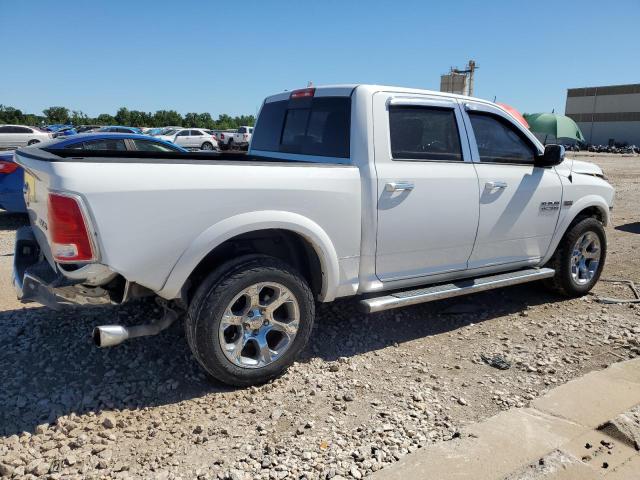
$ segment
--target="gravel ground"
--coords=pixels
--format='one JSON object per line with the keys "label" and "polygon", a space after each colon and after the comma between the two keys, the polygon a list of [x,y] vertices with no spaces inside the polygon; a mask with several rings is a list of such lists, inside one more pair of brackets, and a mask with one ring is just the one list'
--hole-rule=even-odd
{"label": "gravel ground", "polygon": [[[367,316],[357,312],[352,300],[319,306],[315,331],[303,358],[285,376],[259,388],[233,389],[208,381],[190,355],[179,323],[160,336],[134,340],[112,349],[100,350],[91,345],[89,335],[94,326],[107,323],[135,324],[160,314],[152,301],[107,308],[70,308],[58,313],[36,305],[23,306],[15,300],[10,281],[14,229],[25,222],[23,217],[0,214],[0,476],[19,478],[143,478],[318,479],[363,478],[425,445],[465,435],[465,426],[505,409],[523,407],[546,390],[582,374],[640,354],[640,306],[597,304],[597,295],[631,298],[628,287],[602,282],[584,299],[568,300],[553,295],[533,284]],[[612,224],[608,229],[610,247],[604,277],[640,280],[640,157],[598,156],[587,158],[601,165],[618,191]],[[510,361],[511,369],[490,368],[481,358],[498,354]]]}

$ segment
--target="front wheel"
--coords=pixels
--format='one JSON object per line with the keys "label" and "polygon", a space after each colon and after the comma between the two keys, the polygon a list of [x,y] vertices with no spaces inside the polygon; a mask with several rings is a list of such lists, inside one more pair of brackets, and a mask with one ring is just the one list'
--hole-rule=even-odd
{"label": "front wheel", "polygon": [[589,217],[578,221],[571,226],[565,234],[552,258],[547,265],[555,270],[555,275],[547,281],[547,286],[564,295],[572,297],[582,296],[589,292],[597,282],[604,266],[607,251],[606,236],[602,223],[593,217]]}
{"label": "front wheel", "polygon": [[303,277],[287,264],[275,258],[261,255],[248,255],[226,263],[207,277],[198,289],[189,307],[185,325],[188,342],[196,359],[211,376],[225,383],[236,386],[246,386],[264,383],[282,374],[291,364],[306,345],[313,326],[315,305],[311,291]]}

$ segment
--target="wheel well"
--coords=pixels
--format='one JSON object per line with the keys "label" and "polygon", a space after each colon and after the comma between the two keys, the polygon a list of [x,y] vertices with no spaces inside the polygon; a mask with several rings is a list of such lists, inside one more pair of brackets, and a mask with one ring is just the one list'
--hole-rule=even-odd
{"label": "wheel well", "polygon": [[585,218],[593,217],[603,224],[605,224],[605,215],[603,211],[599,207],[595,206],[591,206],[584,209],[578,213],[572,222],[574,224],[580,221]]}
{"label": "wheel well", "polygon": [[248,254],[265,254],[279,259],[287,263],[297,270],[306,279],[315,297],[322,291],[322,270],[320,260],[313,246],[302,236],[292,231],[279,229],[265,229],[239,235],[228,240],[218,246],[203,258],[191,274],[188,279],[183,290],[183,298],[190,299],[203,279],[216,268],[229,259]]}

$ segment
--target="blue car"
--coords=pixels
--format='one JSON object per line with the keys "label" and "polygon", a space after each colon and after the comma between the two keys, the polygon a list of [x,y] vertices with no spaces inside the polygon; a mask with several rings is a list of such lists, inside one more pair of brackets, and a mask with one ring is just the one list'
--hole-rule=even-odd
{"label": "blue car", "polygon": [[75,150],[124,151],[179,152],[188,154],[187,150],[175,144],[156,138],[144,135],[103,132],[94,132],[92,133],[80,134],[62,139],[45,142],[38,144],[39,148],[48,150],[69,149]]}
{"label": "blue car", "polygon": [[[67,149],[74,150],[109,151],[133,151],[190,153],[185,149],[172,143],[148,136],[131,134],[100,132],[81,134],[68,137],[62,137],[50,141],[37,144],[38,148],[45,148],[49,150]],[[27,212],[23,196],[23,170],[13,160],[13,151],[0,152],[0,208],[12,212]]]}
{"label": "blue car", "polygon": [[54,132],[53,131],[53,136],[54,138],[63,137],[74,135],[78,133],[75,127],[71,127],[67,126],[61,128]]}
{"label": "blue car", "polygon": [[13,161],[13,151],[2,151],[0,154],[0,209],[13,213],[26,213],[26,207],[23,196],[23,170]]}
{"label": "blue car", "polygon": [[106,126],[99,129],[98,132],[108,132],[117,133],[138,134],[142,134],[142,130],[136,127],[116,126]]}

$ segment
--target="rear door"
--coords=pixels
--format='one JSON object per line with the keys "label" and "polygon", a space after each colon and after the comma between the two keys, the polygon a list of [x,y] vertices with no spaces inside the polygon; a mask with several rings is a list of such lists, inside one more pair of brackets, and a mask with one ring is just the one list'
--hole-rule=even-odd
{"label": "rear door", "polygon": [[202,144],[204,141],[204,135],[202,131],[193,129],[194,130],[190,130],[190,134],[188,142],[189,142],[189,147],[194,148],[200,148]]}
{"label": "rear door", "polygon": [[189,137],[189,130],[181,130],[176,133],[174,142],[178,145],[185,147],[188,147]]}
{"label": "rear door", "polygon": [[546,253],[556,226],[562,198],[561,181],[554,168],[542,168],[534,166],[535,155],[542,153],[540,146],[531,138],[530,133],[499,109],[491,105],[474,102],[466,102],[463,112],[469,133],[471,149],[479,179],[480,193],[480,219],[476,243],[469,264],[470,269],[498,265],[523,265],[536,264]]}
{"label": "rear door", "polygon": [[473,248],[478,222],[479,189],[477,176],[472,162],[461,111],[456,100],[443,97],[393,95],[385,92],[374,94],[373,105],[375,163],[378,179],[376,274],[383,282],[457,271],[464,271]]}
{"label": "rear door", "polygon": [[15,126],[10,128],[12,128],[12,132],[11,136],[12,142],[9,146],[23,146],[27,145],[29,140],[33,137],[33,131],[27,127]]}

